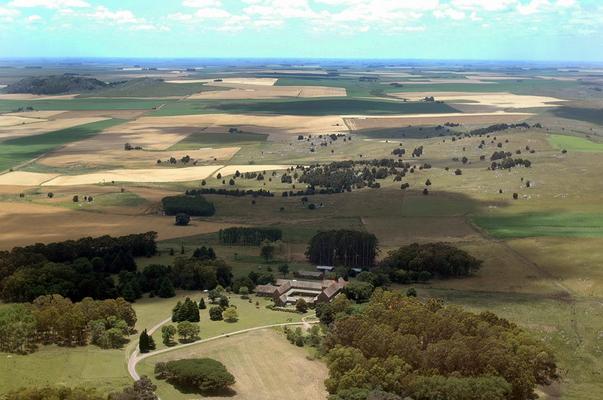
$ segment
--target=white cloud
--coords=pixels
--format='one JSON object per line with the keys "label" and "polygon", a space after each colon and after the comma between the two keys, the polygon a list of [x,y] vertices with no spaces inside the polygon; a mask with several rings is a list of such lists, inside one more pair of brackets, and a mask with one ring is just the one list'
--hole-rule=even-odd
{"label": "white cloud", "polygon": [[29,23],[33,23],[38,22],[42,20],[42,17],[38,15],[30,15],[27,19],[27,20]]}
{"label": "white cloud", "polygon": [[197,8],[221,8],[222,6],[222,2],[218,0],[183,0],[182,5],[186,7]]}
{"label": "white cloud", "polygon": [[9,6],[17,8],[47,8],[51,9],[70,8],[83,8],[90,7],[90,4],[85,1],[81,0],[14,0],[8,3]]}
{"label": "white cloud", "polygon": [[125,24],[132,23],[130,24],[140,23],[144,22],[144,21],[136,17],[132,11],[128,10],[123,10],[111,11],[106,7],[102,6],[98,6],[94,12],[86,14],[88,17],[96,21],[101,22],[108,22],[120,24]]}
{"label": "white cloud", "polygon": [[20,15],[20,12],[17,10],[12,9],[3,7],[0,7],[0,18],[10,18],[15,17]]}

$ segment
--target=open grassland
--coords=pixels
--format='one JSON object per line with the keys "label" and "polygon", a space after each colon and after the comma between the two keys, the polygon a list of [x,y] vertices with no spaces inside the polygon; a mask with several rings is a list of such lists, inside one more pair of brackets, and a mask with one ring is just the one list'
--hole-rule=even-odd
{"label": "open grassland", "polygon": [[0,353],[0,395],[8,391],[17,389],[21,387],[63,385],[72,387],[77,386],[95,389],[102,393],[107,393],[118,390],[132,383],[126,369],[123,350],[104,350],[94,346],[68,348],[53,346],[46,346],[34,353],[26,355],[20,355]]}
{"label": "open grassland", "polygon": [[0,147],[0,171],[10,168],[37,157],[68,143],[85,139],[93,136],[105,129],[122,123],[122,120],[107,120],[78,126],[57,131],[38,135],[7,140],[3,142]]}
{"label": "open grassland", "polygon": [[569,151],[590,152],[603,152],[603,143],[599,143],[583,138],[574,136],[562,135],[550,135],[549,140],[552,146],[558,149],[564,149]]}
{"label": "open grassland", "polygon": [[575,120],[587,122],[598,125],[603,126],[603,110],[599,108],[573,107],[564,107],[554,110],[554,114],[558,117]]}
{"label": "open grassland", "polygon": [[[305,350],[294,346],[287,342],[281,334],[273,330],[261,330],[205,343],[144,360],[139,367],[139,373],[152,376],[155,362],[186,358],[196,358],[209,357],[221,361],[236,378],[231,399],[260,400],[279,400],[284,398],[294,400],[321,399],[327,396],[323,383],[327,375],[326,365],[318,360],[310,361]],[[175,400],[188,399],[199,395],[182,393],[164,381],[154,381],[158,386],[158,396]],[[209,399],[216,399],[222,397],[203,397]]]}

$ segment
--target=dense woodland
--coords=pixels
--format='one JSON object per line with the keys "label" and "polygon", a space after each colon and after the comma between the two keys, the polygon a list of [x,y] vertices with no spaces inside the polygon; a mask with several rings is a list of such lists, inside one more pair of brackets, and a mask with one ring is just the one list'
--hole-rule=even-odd
{"label": "dense woodland", "polygon": [[[461,277],[470,275],[478,270],[481,266],[482,262],[464,251],[448,244],[444,243],[434,243],[420,244],[414,243],[390,252],[379,264],[377,271],[386,273],[392,281],[402,283],[407,283],[411,281],[424,280],[428,280],[432,277],[441,278]],[[428,279],[418,279],[422,275]]]}
{"label": "dense woodland", "polygon": [[330,376],[325,383],[334,400],[366,399],[369,392],[379,390],[395,395],[394,400],[408,397],[418,400],[506,400],[525,400],[535,398],[534,390],[537,385],[550,383],[558,378],[555,358],[546,346],[515,325],[488,312],[473,314],[455,306],[447,306],[435,300],[425,302],[393,292],[377,290],[366,307],[354,314],[345,304],[329,327],[324,343]]}
{"label": "dense woodland", "polygon": [[134,257],[151,256],[156,253],[156,232],[147,233],[115,237],[106,236],[95,238],[84,238],[79,240],[19,247],[0,253],[0,295],[3,300],[9,302],[29,302],[40,296],[50,294],[58,294],[76,301],[88,296],[96,299],[115,298],[130,288],[116,286],[110,274],[123,273],[137,270]]}
{"label": "dense woodland", "polygon": [[37,344],[57,344],[63,346],[82,346],[91,343],[103,348],[118,348],[127,342],[127,336],[133,332],[137,318],[131,304],[123,299],[97,301],[90,298],[86,298],[76,303],[59,295],[50,295],[37,298],[32,303],[16,304],[0,309],[0,351],[16,353],[26,353],[35,351]]}
{"label": "dense woodland", "polygon": [[368,267],[374,265],[376,256],[378,251],[377,244],[378,246],[376,235],[366,232],[349,230],[332,230],[330,231],[320,232],[313,236],[306,251],[306,256],[310,262],[320,265],[327,265],[331,266],[340,265],[348,267]]}

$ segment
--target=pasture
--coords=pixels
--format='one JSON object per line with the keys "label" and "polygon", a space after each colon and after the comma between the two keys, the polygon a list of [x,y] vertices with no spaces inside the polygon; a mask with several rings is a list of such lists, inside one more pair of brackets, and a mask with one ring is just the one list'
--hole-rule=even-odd
{"label": "pasture", "polygon": [[[275,400],[285,398],[293,400],[320,399],[327,396],[322,382],[328,376],[325,364],[317,360],[309,360],[306,350],[298,348],[286,341],[281,333],[271,330],[262,330],[234,336],[178,350],[144,360],[139,367],[139,373],[153,377],[153,369],[156,362],[183,358],[208,357],[221,361],[235,377],[236,381],[232,388],[234,392],[230,398],[250,400]],[[177,400],[190,398],[191,394],[180,392],[164,381],[156,381],[159,396]],[[222,397],[203,397],[209,399],[217,399]]]}

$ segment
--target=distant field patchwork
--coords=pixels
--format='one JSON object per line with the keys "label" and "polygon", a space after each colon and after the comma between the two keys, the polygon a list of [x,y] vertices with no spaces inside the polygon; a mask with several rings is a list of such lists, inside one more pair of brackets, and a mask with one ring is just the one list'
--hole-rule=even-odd
{"label": "distant field patchwork", "polygon": [[104,129],[123,123],[124,120],[112,119],[78,126],[43,134],[32,136],[13,139],[2,142],[0,146],[0,171],[8,169],[26,161],[37,157],[60,146],[76,141],[85,139],[95,135]]}

